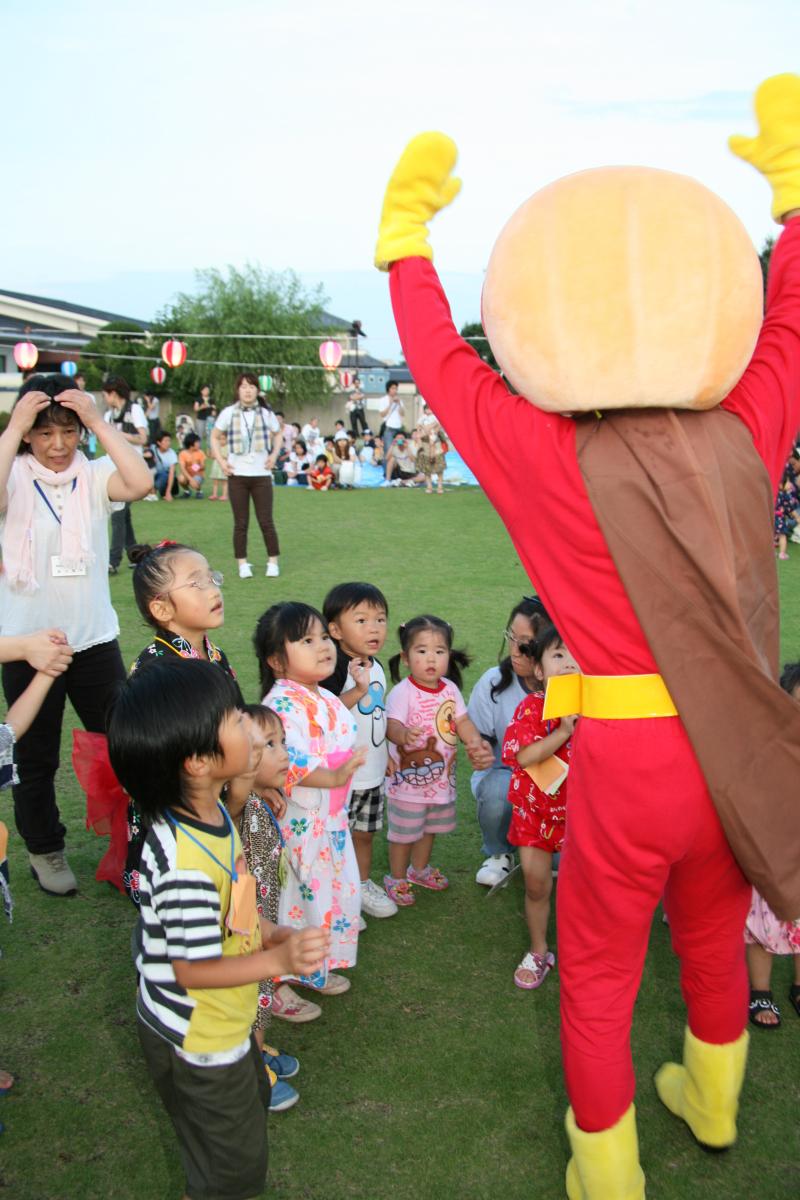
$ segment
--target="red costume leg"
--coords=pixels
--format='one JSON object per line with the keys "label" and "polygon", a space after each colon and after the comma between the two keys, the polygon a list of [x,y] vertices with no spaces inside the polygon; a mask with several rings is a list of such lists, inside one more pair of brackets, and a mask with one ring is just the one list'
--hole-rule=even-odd
{"label": "red costume leg", "polygon": [[743,1026],[743,929],[749,890],[724,841],[700,771],[680,721],[670,718],[629,721],[596,721],[582,718],[576,737],[570,783],[565,850],[559,878],[557,902],[563,1057],[567,1089],[579,1128],[589,1133],[607,1129],[617,1122],[633,1101],[635,1082],[630,1047],[630,1026],[655,908],[670,879],[669,892],[683,964],[685,995],[701,1038],[709,1020],[715,1023],[715,1041],[736,1039]]}

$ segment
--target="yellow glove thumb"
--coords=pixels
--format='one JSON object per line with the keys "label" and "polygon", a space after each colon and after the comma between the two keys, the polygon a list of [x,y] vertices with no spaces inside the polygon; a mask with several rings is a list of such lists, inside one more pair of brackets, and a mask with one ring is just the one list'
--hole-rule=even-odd
{"label": "yellow glove thumb", "polygon": [[383,205],[375,254],[375,266],[385,271],[393,261],[419,255],[432,261],[432,250],[428,242],[427,224],[438,211],[452,202],[460,189],[461,181],[451,174],[457,159],[457,149],[453,140],[438,131],[417,135],[405,148],[388,183]]}
{"label": "yellow glove thumb", "polygon": [[759,131],[756,137],[732,136],[728,144],[733,153],[750,163],[763,174],[773,189],[772,216],[779,221],[787,211],[800,206],[800,76],[787,73],[769,78],[757,88],[754,104]]}

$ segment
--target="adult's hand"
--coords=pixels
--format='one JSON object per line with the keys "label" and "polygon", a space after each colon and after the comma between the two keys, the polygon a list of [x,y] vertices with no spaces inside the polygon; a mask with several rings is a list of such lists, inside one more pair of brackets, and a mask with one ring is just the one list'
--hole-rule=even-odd
{"label": "adult's hand", "polygon": [[90,431],[97,428],[102,422],[102,418],[91,394],[74,389],[70,389],[61,393],[55,398],[57,403],[74,412],[85,428]]}
{"label": "adult's hand", "polygon": [[9,419],[8,426],[20,439],[31,430],[39,414],[51,404],[51,398],[41,391],[29,391],[15,405]]}
{"label": "adult's hand", "polygon": [[56,677],[66,671],[72,661],[73,653],[64,633],[57,629],[50,629],[27,635],[24,640],[25,659],[35,670],[40,671],[52,677]]}

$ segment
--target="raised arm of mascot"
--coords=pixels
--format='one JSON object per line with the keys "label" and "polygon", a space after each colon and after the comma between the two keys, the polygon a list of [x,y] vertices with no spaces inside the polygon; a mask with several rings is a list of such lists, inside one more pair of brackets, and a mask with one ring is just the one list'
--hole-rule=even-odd
{"label": "raised arm of mascot", "polygon": [[766,81],[756,93],[757,137],[731,139],[732,149],[759,169],[773,188],[773,216],[785,227],[773,251],[765,316],[758,258],[740,221],[720,199],[692,179],[653,169],[621,167],[586,171],[555,182],[531,197],[508,221],[492,252],[482,297],[482,323],[514,394],[457,334],[433,262],[426,224],[457,195],[455,143],[438,132],[415,137],[402,155],[386,190],[375,263],[388,270],[398,330],[413,378],[502,517],[527,570],[582,669],[575,694],[547,696],[550,715],[581,710],[571,774],[570,832],[560,872],[558,913],[563,1058],[570,1103],[567,1125],[573,1152],[566,1175],[569,1200],[634,1200],[645,1195],[636,1137],[630,1027],[654,907],[664,894],[688,1012],[683,1065],[667,1064],[657,1076],[658,1095],[702,1143],[720,1149],[733,1143],[747,1051],[747,984],[742,933],[754,883],[781,918],[800,918],[799,712],[778,686],[778,592],[772,540],[772,500],[800,418],[800,76],[782,75]]}

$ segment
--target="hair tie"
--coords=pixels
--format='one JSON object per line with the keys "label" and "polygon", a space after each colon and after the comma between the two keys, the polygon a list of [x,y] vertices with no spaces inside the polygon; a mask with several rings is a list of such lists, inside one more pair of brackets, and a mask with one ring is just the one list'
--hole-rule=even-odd
{"label": "hair tie", "polygon": [[158,543],[153,549],[159,549],[178,546],[177,542],[173,540],[165,539]]}

